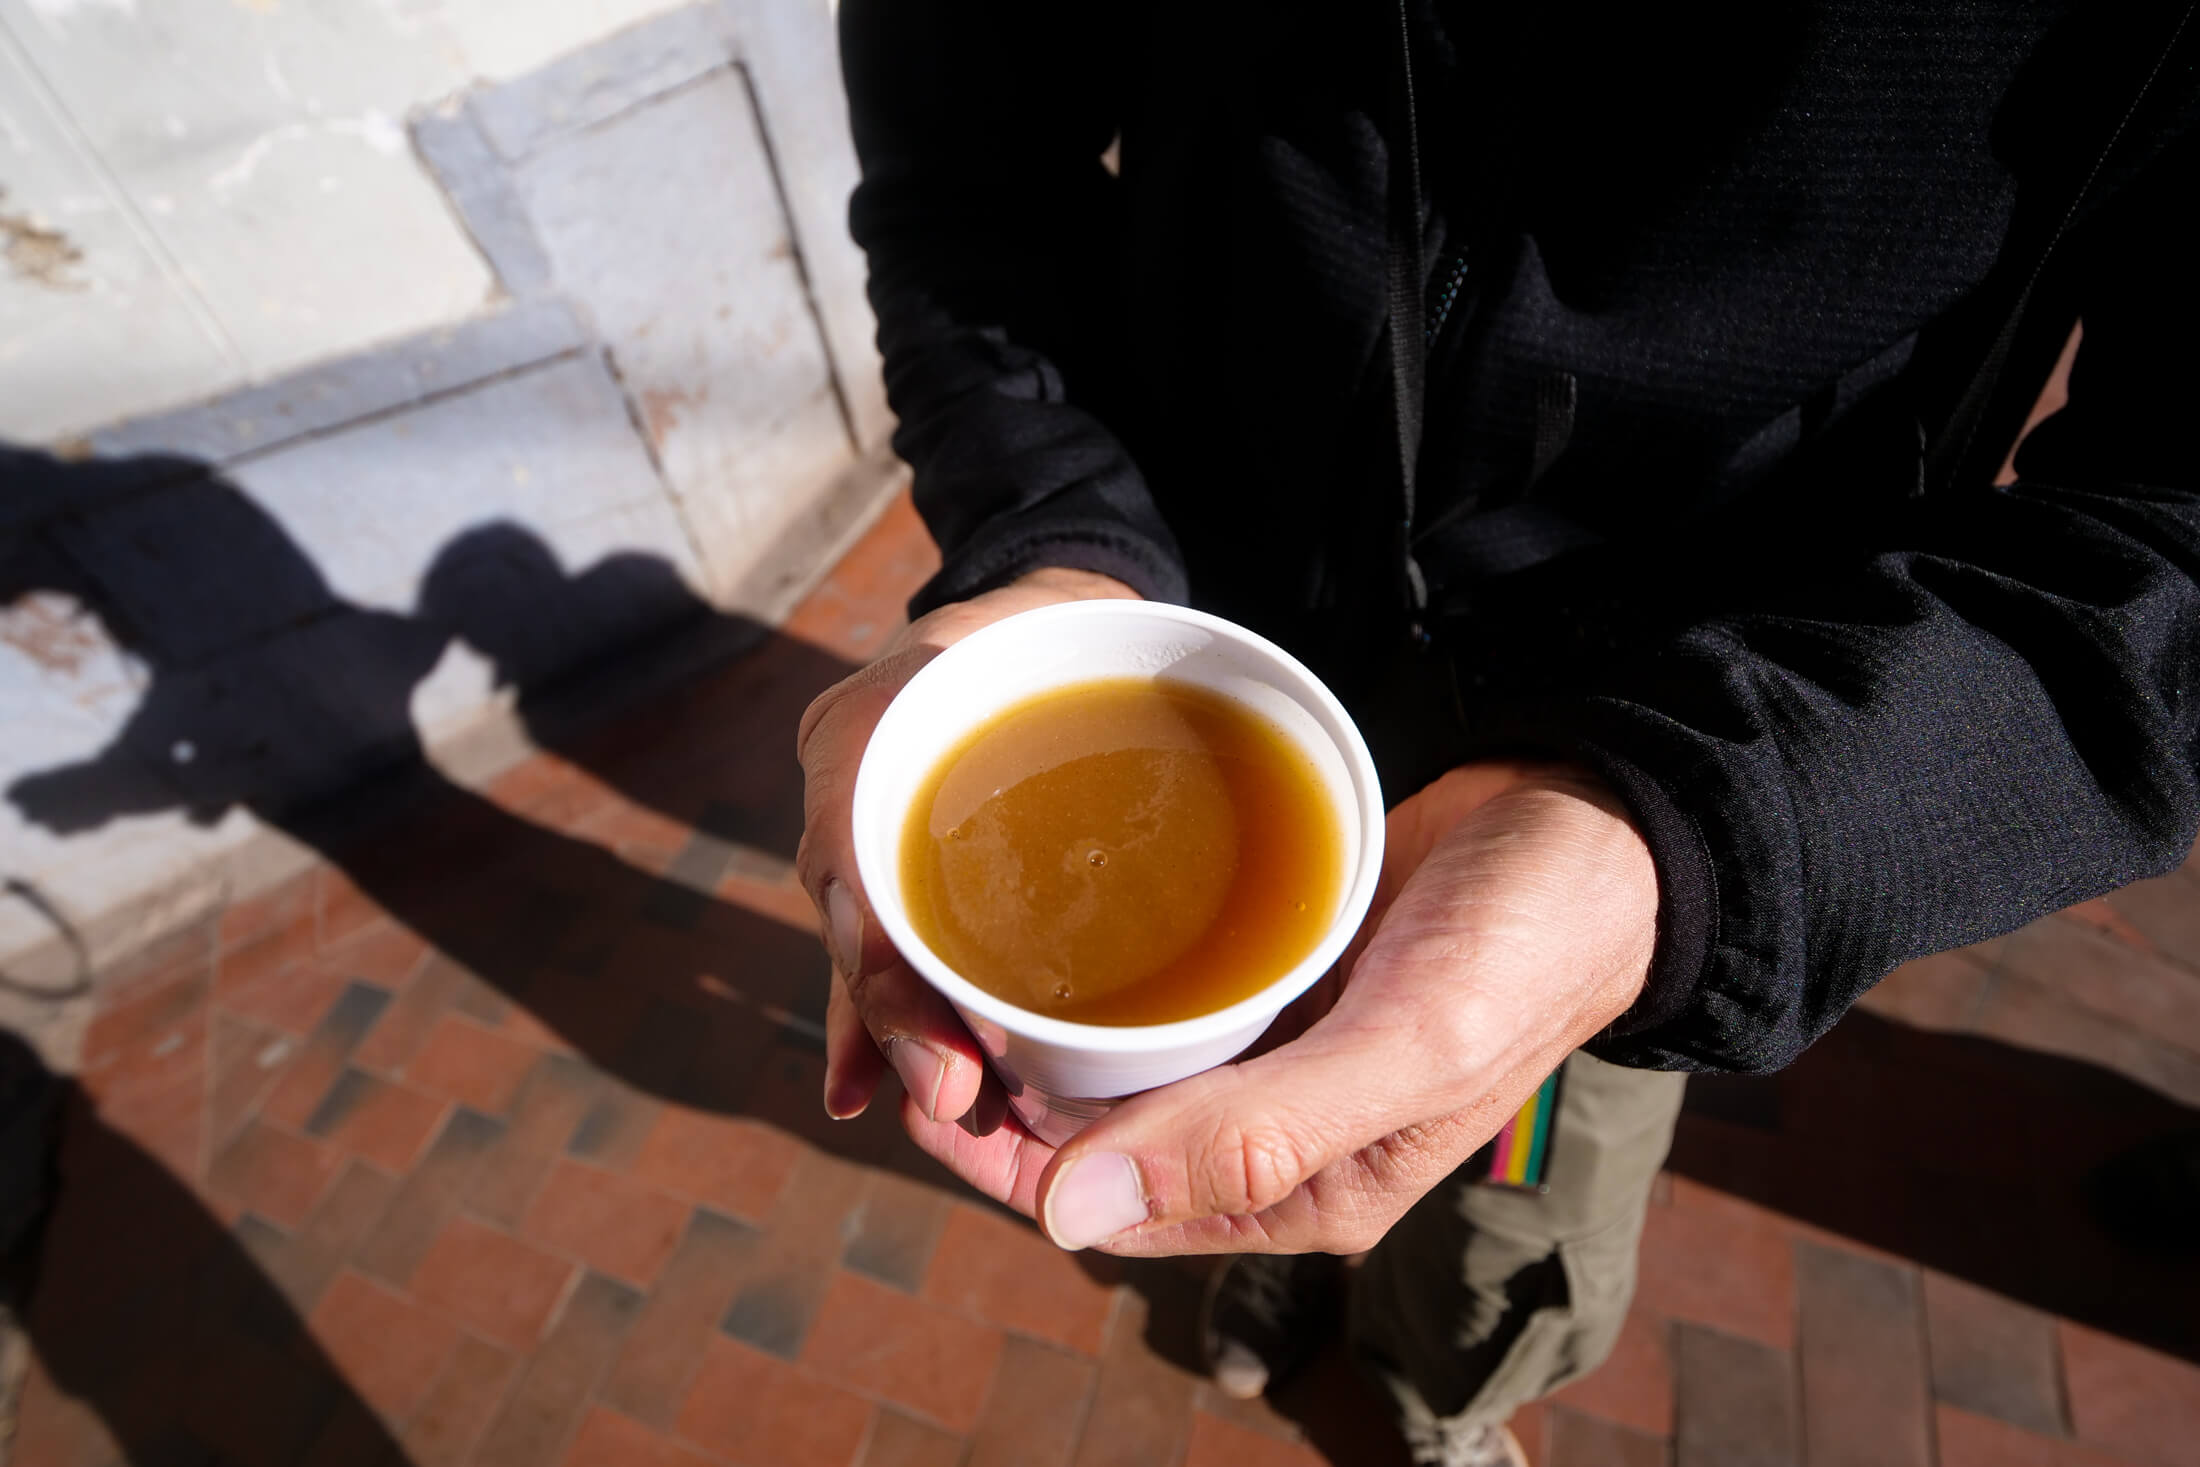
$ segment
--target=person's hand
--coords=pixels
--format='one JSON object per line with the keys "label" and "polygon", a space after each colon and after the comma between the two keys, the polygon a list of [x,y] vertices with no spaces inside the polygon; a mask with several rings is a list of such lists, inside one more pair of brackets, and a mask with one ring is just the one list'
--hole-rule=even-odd
{"label": "person's hand", "polygon": [[[800,722],[796,751],[805,776],[805,826],[795,866],[817,909],[836,973],[828,1004],[825,1108],[836,1118],[849,1118],[865,1110],[890,1060],[899,1075],[916,1119],[948,1123],[966,1115],[979,1100],[985,1073],[981,1052],[950,1006],[900,959],[871,915],[855,864],[851,805],[860,761],[876,725],[900,688],[945,647],[1004,617],[1041,606],[1085,599],[1137,599],[1137,593],[1109,576],[1049,567],[997,590],[941,608],[913,622],[878,659],[813,700]],[[1005,1107],[996,1082],[988,1096],[989,1130]]]}
{"label": "person's hand", "polygon": [[1038,1220],[1058,1246],[1143,1255],[1256,1251],[1357,1252],[1373,1245],[1408,1208],[1482,1145],[1566,1056],[1623,1012],[1640,992],[1654,945],[1658,893],[1651,855],[1617,800],[1590,774],[1564,767],[1477,765],[1456,770],[1401,804],[1389,818],[1384,880],[1360,937],[1334,975],[1278,1023],[1291,1038],[1262,1054],[1129,1099],[1055,1152],[1012,1122],[986,1134],[953,1125],[944,1105],[905,1104],[903,1121],[919,1144],[969,1183]]}

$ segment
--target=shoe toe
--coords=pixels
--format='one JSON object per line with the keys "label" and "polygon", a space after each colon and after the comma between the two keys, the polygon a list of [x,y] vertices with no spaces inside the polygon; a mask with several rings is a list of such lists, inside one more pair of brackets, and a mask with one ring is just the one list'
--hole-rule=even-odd
{"label": "shoe toe", "polygon": [[1230,1397],[1241,1400],[1255,1399],[1264,1393],[1270,1378],[1270,1369],[1251,1348],[1239,1341],[1230,1340],[1221,1342],[1215,1353],[1212,1374],[1216,1387]]}

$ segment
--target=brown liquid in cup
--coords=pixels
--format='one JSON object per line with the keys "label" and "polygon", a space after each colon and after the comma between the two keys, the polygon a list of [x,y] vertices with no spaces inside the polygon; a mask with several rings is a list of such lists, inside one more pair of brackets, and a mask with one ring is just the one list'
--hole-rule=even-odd
{"label": "brown liquid in cup", "polygon": [[1324,937],[1342,897],[1343,834],[1310,758],[1267,720],[1207,689],[1146,678],[1112,678],[1071,685],[1026,699],[990,719],[945,756],[920,789],[903,832],[900,863],[904,904],[917,932],[956,972],[993,995],[1041,1014],[1088,1023],[1141,1026],[1218,1011],[1259,991],[1298,964]]}

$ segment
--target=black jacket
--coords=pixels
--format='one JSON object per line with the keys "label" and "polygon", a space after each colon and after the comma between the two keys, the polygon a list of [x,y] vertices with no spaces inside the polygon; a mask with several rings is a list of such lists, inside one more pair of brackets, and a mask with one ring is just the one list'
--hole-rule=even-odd
{"label": "black jacket", "polygon": [[[2200,23],[2180,0],[2101,6],[1884,0],[1698,8],[1411,3],[1426,275],[1427,416],[1411,530],[1429,604],[1405,604],[1385,274],[1385,201],[1400,184],[1400,15],[1382,5],[843,0],[841,38],[863,180],[851,205],[918,505],[946,557],[918,607],[969,595],[1044,563],[1087,567],[1242,620],[1298,650],[1347,697],[1378,747],[1393,800],[1453,762],[1508,750],[1563,752],[1600,768],[1645,828],[1662,880],[1661,939],[1645,997],[1592,1049],[1635,1066],[1764,1070],[1788,1062],[1887,970],[2177,864],[2200,824],[2199,258],[2192,220],[2200,171]],[[1991,478],[2074,319],[2085,329],[2070,406],[2031,436],[2011,487]],[[1988,356],[2005,363],[1982,411],[1956,411]]]}

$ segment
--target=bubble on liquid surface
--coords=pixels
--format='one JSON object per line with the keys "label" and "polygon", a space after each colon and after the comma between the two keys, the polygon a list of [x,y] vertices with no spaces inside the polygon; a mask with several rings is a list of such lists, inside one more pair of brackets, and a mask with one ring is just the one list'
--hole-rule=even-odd
{"label": "bubble on liquid surface", "polygon": [[1053,997],[1060,1001],[1068,1001],[1074,993],[1071,986],[1067,981],[1056,983],[1053,989]]}
{"label": "bubble on liquid surface", "polygon": [[1108,861],[1106,851],[1096,849],[1089,852],[1087,858],[1089,864],[1094,867],[1104,867]]}

